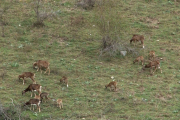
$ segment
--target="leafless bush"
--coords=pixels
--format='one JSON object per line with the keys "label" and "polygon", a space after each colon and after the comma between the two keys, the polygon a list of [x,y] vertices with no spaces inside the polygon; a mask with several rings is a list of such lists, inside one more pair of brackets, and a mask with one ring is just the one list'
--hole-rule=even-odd
{"label": "leafless bush", "polygon": [[25,120],[29,118],[29,116],[24,117],[20,114],[22,114],[21,107],[21,105],[19,105],[15,103],[14,103],[13,99],[10,98],[12,102],[12,104],[9,104],[8,107],[4,107],[2,103],[1,102],[0,100],[0,119],[3,120],[17,120],[17,119],[21,120]]}
{"label": "leafless bush", "polygon": [[138,54],[138,52],[134,49],[130,47],[128,47],[128,45],[122,43],[119,37],[118,37],[114,39],[113,39],[108,35],[107,35],[103,37],[101,41],[101,45],[100,50],[101,48],[100,52],[100,56],[104,55],[115,56],[119,54],[122,54],[122,51],[127,51],[125,52],[130,53],[137,56]]}
{"label": "leafless bush", "polygon": [[113,0],[97,0],[97,5],[101,5],[96,8],[98,9],[95,15],[95,19],[96,25],[99,29],[102,36],[101,44],[100,49],[100,56],[104,55],[113,56],[121,55],[125,56],[125,55],[130,53],[134,54],[138,53],[136,50],[129,47],[129,42],[128,42],[125,40],[120,39],[119,35],[123,37],[125,26],[124,26],[126,22],[120,13],[116,11],[112,10],[112,7],[117,7],[117,6]]}
{"label": "leafless bush", "polygon": [[[37,19],[35,23],[34,24],[35,27],[40,27],[45,26],[44,23],[44,21],[48,18],[56,17],[55,16],[55,14],[50,8],[46,9],[48,8],[41,9],[44,7],[42,3],[42,0],[34,0],[33,4],[33,8],[36,14]],[[48,11],[50,12],[47,12]]]}
{"label": "leafless bush", "polygon": [[123,51],[123,46],[120,45],[118,41],[112,40],[110,36],[108,34],[106,37],[105,35],[102,39],[101,44],[100,56],[102,56],[102,54],[107,54],[111,56],[113,56],[120,52],[122,49]]}
{"label": "leafless bush", "polygon": [[83,7],[82,8],[87,10],[88,9],[92,9],[93,8],[95,4],[95,0],[78,0],[76,4],[78,8],[79,7]]}

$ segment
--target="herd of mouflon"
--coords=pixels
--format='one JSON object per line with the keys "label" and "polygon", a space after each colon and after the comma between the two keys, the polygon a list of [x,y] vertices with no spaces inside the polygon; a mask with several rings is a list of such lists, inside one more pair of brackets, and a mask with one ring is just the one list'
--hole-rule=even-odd
{"label": "herd of mouflon", "polygon": [[[22,91],[22,95],[23,95],[27,92],[31,92],[31,97],[33,96],[33,92],[36,92],[34,91],[38,92],[38,95],[35,94],[37,93],[34,93],[35,97],[32,99],[31,99],[24,104],[24,106],[28,105],[32,105],[31,106],[30,110],[31,109],[33,105],[33,109],[34,111],[34,106],[37,106],[37,110],[38,108],[39,112],[41,112],[40,107],[40,103],[42,103],[44,98],[45,99],[47,100],[49,99],[48,95],[50,94],[46,92],[42,92],[42,86],[40,84],[36,84],[35,78],[35,74],[30,72],[25,72],[18,76],[19,79],[21,79],[22,77],[23,81],[23,86],[24,84],[25,78],[30,78],[33,82],[33,84],[30,84],[26,89]],[[42,69],[46,69],[45,73],[48,72],[48,76],[50,74],[50,70],[49,65],[50,65],[48,61],[38,60],[37,62],[33,63],[33,68],[37,68],[37,72],[38,71],[40,70],[42,74]],[[67,86],[68,88],[68,80],[66,76],[63,76],[60,80],[61,83],[65,83]],[[63,106],[62,99],[57,99],[57,107],[61,108],[59,109],[63,108]]]}
{"label": "herd of mouflon", "polygon": [[[44,98],[45,99],[47,100],[49,99],[48,95],[50,94],[46,92],[42,92],[42,86],[38,84],[36,84],[35,78],[35,74],[30,72],[25,72],[18,76],[19,79],[23,79],[23,86],[24,84],[25,78],[30,78],[33,82],[33,83],[29,85],[26,89],[22,91],[22,95],[24,95],[27,91],[31,92],[31,97],[33,96],[33,92],[36,92],[34,91],[38,92],[38,95],[35,94],[37,93],[34,93],[35,97],[32,99],[31,99],[24,104],[24,106],[28,105],[32,105],[31,106],[30,110],[31,109],[33,105],[33,109],[34,111],[34,106],[37,106],[37,110],[38,108],[39,112],[41,112],[40,107],[40,103],[42,103]],[[137,63],[139,64],[140,63],[143,65],[142,70],[143,71],[148,68],[150,68],[151,72],[151,74],[155,74],[153,73],[158,69],[160,69],[162,74],[162,71],[160,67],[160,60],[163,58],[160,58],[156,57],[155,52],[153,50],[149,52],[148,59],[147,61],[150,63],[146,64],[145,65],[145,60],[143,56],[138,56],[133,62],[134,64]],[[51,64],[47,61],[42,60],[38,60],[38,61],[33,63],[33,68],[36,68],[38,72],[40,70],[42,74],[42,69],[46,69],[45,74],[48,72],[48,76],[50,74],[50,70],[49,65]],[[134,45],[134,46],[138,43],[136,42],[141,42],[142,47],[144,48],[144,37],[143,35],[139,35],[135,34],[130,41],[130,45],[133,41]],[[115,81],[111,81],[109,84],[105,85],[105,88],[110,88],[110,91],[117,91],[117,82]],[[60,79],[60,83],[65,84],[68,88],[68,78],[65,76],[64,76]],[[57,99],[56,104],[57,102],[57,107],[61,108],[59,109],[63,108],[63,104],[62,99]],[[154,72],[153,70],[154,68]]]}

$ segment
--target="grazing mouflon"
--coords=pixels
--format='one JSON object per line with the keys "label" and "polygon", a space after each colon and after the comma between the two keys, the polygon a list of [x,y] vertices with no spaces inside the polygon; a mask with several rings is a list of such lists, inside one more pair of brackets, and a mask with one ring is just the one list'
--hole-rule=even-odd
{"label": "grazing mouflon", "polygon": [[[46,100],[50,98],[48,98],[49,93],[43,92],[39,95],[36,95],[36,93],[34,98],[38,99],[42,102],[41,103],[43,102],[43,98],[46,98]],[[45,102],[46,102],[46,101],[45,100]]]}
{"label": "grazing mouflon", "polygon": [[65,83],[67,86],[68,88],[68,78],[65,76],[64,76],[60,79],[60,83]]}
{"label": "grazing mouflon", "polygon": [[155,51],[150,51],[149,54],[149,58],[150,60],[154,60],[155,56]]}
{"label": "grazing mouflon", "polygon": [[45,68],[46,70],[44,74],[48,71],[49,71],[48,76],[50,73],[50,68],[49,67],[50,63],[48,61],[38,60],[38,61],[33,63],[33,68],[37,67],[37,71],[39,71],[39,68],[42,74],[42,68]]}
{"label": "grazing mouflon", "polygon": [[109,83],[110,84],[105,85],[105,89],[106,88],[110,87],[110,92],[111,90],[111,88],[114,87],[114,91],[116,91],[117,83],[116,81],[113,81]]}
{"label": "grazing mouflon", "polygon": [[31,105],[30,111],[33,105],[33,112],[34,110],[34,106],[37,106],[37,110],[38,108],[40,113],[41,112],[40,107],[40,102],[42,102],[38,99],[30,99],[29,101],[24,104],[24,106],[29,105]]}
{"label": "grazing mouflon", "polygon": [[[41,102],[43,101],[43,98],[46,98],[46,100],[50,98],[48,98],[49,93],[45,92],[44,92],[40,94]],[[46,101],[45,100],[45,102],[46,102]]]}
{"label": "grazing mouflon", "polygon": [[63,104],[61,99],[57,99],[57,107],[61,108],[59,109],[63,108]]}
{"label": "grazing mouflon", "polygon": [[134,34],[131,40],[130,41],[131,44],[133,41],[135,46],[137,42],[140,41],[142,46],[143,46],[144,49],[144,37],[145,36],[141,35]]}
{"label": "grazing mouflon", "polygon": [[[154,60],[156,61],[150,61],[149,64],[144,65],[146,66],[143,66],[142,70],[145,70],[147,68],[151,68],[151,73],[153,73],[157,70],[155,69],[160,69],[162,74],[162,69],[160,67],[160,61],[158,60]],[[154,72],[152,72],[153,68],[155,68]]]}
{"label": "grazing mouflon", "polygon": [[29,91],[31,92],[31,98],[32,96],[32,92],[35,91],[37,91],[40,95],[42,87],[42,86],[38,84],[30,84],[23,92],[22,90],[22,95],[25,95],[23,94]]}
{"label": "grazing mouflon", "polygon": [[142,56],[137,57],[133,62],[135,64],[137,61],[139,65],[139,62],[141,62],[143,66],[144,62],[144,57]]}
{"label": "grazing mouflon", "polygon": [[23,80],[23,86],[24,84],[25,78],[31,78],[31,79],[33,82],[33,84],[36,84],[36,81],[34,80],[35,76],[35,74],[30,72],[26,72],[22,73],[22,74],[18,76],[19,80],[22,78]]}

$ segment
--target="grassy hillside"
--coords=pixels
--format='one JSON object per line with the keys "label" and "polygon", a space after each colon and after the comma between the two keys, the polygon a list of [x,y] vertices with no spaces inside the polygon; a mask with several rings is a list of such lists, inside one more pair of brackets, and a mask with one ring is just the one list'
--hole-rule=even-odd
{"label": "grassy hillside", "polygon": [[[1,18],[7,23],[4,26],[4,33],[5,37],[1,37],[2,29],[0,29],[0,59],[1,63],[0,68],[0,89],[1,93],[0,102],[4,110],[8,110],[9,117],[15,119],[19,118],[18,113],[22,118],[37,119],[108,119],[114,120],[127,119],[142,119],[153,120],[176,119],[180,118],[179,90],[180,76],[180,60],[179,56],[180,44],[180,11],[179,7],[180,3],[174,4],[173,0],[155,0],[151,1],[145,0],[97,0],[95,6],[92,10],[85,10],[74,6],[76,0],[46,0],[43,4],[40,10],[53,11],[56,17],[50,17],[44,21],[45,26],[40,28],[32,26],[36,21],[36,15],[33,9],[33,5],[31,0],[17,0],[11,1],[1,0],[0,5],[2,10],[6,6],[10,6]],[[23,72],[32,72],[36,74],[36,79],[37,83],[42,85],[42,91],[49,93],[50,100],[46,103],[41,103],[41,113],[34,111],[30,111],[29,107],[21,107],[24,103],[30,99],[30,93],[26,93],[23,97],[21,93],[28,85],[32,83],[31,79],[26,79],[24,86],[22,80],[18,80],[18,76]],[[100,56],[102,38],[107,35],[110,35],[112,39],[120,42],[136,50],[140,54],[136,55],[129,54],[123,58],[120,54],[113,56],[104,55]],[[133,64],[133,60],[139,55],[143,55],[146,59],[150,50],[154,50],[158,56],[163,57],[161,63],[162,75],[158,69],[153,76],[148,69],[140,74],[142,66],[137,64]],[[36,71],[32,66],[33,62],[40,60],[49,60],[51,72],[49,76]],[[133,34],[141,34],[145,36],[145,50],[140,45],[134,46],[129,44],[129,40],[131,39]],[[112,93],[109,89],[105,89],[105,85],[112,81],[111,76],[118,82],[117,91]],[[68,77],[69,83],[69,88],[59,82],[60,78],[64,75]],[[60,110],[53,101],[60,98],[63,100],[64,108]],[[11,109],[17,112],[11,114]],[[1,119],[3,117],[1,112]]]}

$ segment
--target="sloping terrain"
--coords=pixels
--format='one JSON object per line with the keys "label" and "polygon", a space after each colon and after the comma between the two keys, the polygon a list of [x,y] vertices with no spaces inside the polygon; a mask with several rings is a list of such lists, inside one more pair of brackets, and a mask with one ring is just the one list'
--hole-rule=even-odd
{"label": "sloping terrain", "polygon": [[[34,5],[31,0],[19,0],[10,1],[2,0],[0,3],[2,11],[6,6],[10,6],[3,14],[1,18],[6,24],[0,26],[4,28],[4,37],[2,37],[3,29],[0,30],[0,59],[1,63],[0,70],[0,89],[1,93],[0,102],[3,110],[9,114],[8,118],[17,119],[21,118],[38,119],[113,119],[144,119],[150,120],[159,119],[180,119],[180,113],[179,92],[180,74],[180,60],[179,56],[180,44],[180,11],[179,7],[180,3],[177,1],[176,6],[173,0],[155,0],[151,1],[145,0],[97,0],[95,6],[91,9],[86,10],[75,6],[76,0],[46,0],[41,3],[40,11],[52,12],[55,15],[45,19],[43,27],[37,27],[33,26],[37,18],[33,7]],[[18,76],[23,72],[32,72],[36,74],[35,80],[42,85],[42,91],[49,93],[50,100],[46,103],[41,103],[41,114],[36,111],[30,111],[29,107],[22,107],[24,103],[30,99],[30,93],[26,93],[23,97],[22,92],[28,85],[32,83],[31,79],[26,79],[25,84],[22,84],[22,80],[18,80]],[[124,57],[119,54],[112,56],[105,54],[100,56],[102,44],[102,37],[109,35],[112,39],[120,42],[135,50],[139,54],[128,54]],[[149,69],[141,73],[142,66],[137,64],[133,64],[133,60],[139,55],[143,55],[147,61],[148,54],[151,49],[155,51],[157,56],[162,57],[161,65],[162,75],[158,69],[152,76]],[[46,60],[50,62],[50,66],[51,72],[49,76],[36,71],[33,67],[33,62],[39,60]],[[145,36],[145,48],[143,49],[141,45],[134,46],[130,44],[129,40],[131,39],[133,34],[140,34]],[[113,92],[108,89],[105,89],[105,85],[112,81],[111,76],[118,82],[117,91]],[[58,81],[64,76],[68,76],[69,88]],[[64,106],[60,111],[56,106],[55,100],[61,98]],[[1,112],[1,119],[4,117]],[[10,111],[16,111],[15,113]]]}

